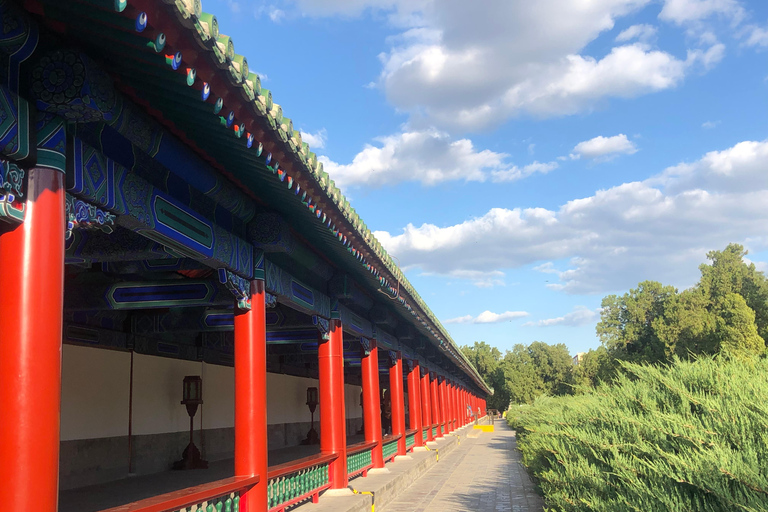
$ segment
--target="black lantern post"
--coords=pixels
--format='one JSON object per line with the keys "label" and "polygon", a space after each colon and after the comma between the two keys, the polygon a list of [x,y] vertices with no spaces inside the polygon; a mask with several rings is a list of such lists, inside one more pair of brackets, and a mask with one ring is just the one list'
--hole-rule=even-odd
{"label": "black lantern post", "polygon": [[186,406],[187,412],[190,418],[190,434],[189,443],[183,452],[181,460],[174,463],[173,469],[207,469],[209,463],[202,459],[200,452],[193,442],[193,420],[199,405],[203,404],[202,395],[202,380],[200,376],[185,376],[183,383],[183,398],[181,404]]}
{"label": "black lantern post", "polygon": [[306,438],[302,443],[302,444],[306,445],[319,444],[319,437],[317,432],[314,427],[314,413],[319,402],[319,395],[317,387],[309,387],[307,390],[307,400],[306,405],[308,405],[311,415],[311,427]]}

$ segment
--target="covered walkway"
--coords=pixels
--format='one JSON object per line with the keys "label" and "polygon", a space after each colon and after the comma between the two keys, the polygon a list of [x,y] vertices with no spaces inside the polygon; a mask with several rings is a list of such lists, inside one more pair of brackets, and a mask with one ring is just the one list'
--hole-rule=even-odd
{"label": "covered walkway", "polygon": [[516,441],[514,433],[503,421],[496,421],[494,433],[482,433],[473,438],[475,431],[462,438],[459,446],[443,458],[425,474],[397,496],[396,500],[379,508],[384,512],[456,511],[491,512],[542,512],[543,502],[536,492],[532,483],[520,462],[520,454],[516,450]]}

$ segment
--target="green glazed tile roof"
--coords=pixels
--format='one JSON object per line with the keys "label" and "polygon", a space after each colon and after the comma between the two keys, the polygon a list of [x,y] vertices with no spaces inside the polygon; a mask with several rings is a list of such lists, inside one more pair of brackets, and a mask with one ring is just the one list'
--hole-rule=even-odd
{"label": "green glazed tile roof", "polygon": [[[415,325],[431,336],[433,344],[441,348],[444,354],[462,369],[482,390],[492,392],[427,305],[325,171],[322,164],[294,128],[292,120],[286,116],[281,106],[274,101],[271,91],[261,87],[259,76],[250,71],[247,58],[237,53],[235,43],[230,36],[222,34],[215,15],[203,12],[201,0],[82,0],[87,4],[119,16],[129,17],[133,7],[163,20],[162,29],[172,24],[173,32],[192,37],[200,48],[199,53],[208,53],[215,67],[226,72],[229,102],[234,91],[238,99],[249,103],[273,139],[282,141],[285,162],[255,161],[255,157],[261,156],[260,150],[242,154],[244,144],[236,151],[230,151],[222,163],[226,168],[237,168],[251,165],[271,172],[280,185],[295,192],[302,205],[317,219],[318,228],[322,228],[342,245],[344,250],[356,259],[355,263],[363,266],[377,284],[411,316]],[[143,34],[122,35],[120,40],[131,46],[147,52],[147,46],[160,54],[166,37],[156,29]],[[185,92],[176,99],[176,103],[168,107],[185,121],[197,122],[182,102],[192,97]],[[186,75],[186,85],[190,86],[210,77],[202,77],[183,63],[173,73]],[[244,122],[250,122],[249,113],[241,109],[235,117],[232,133],[241,138],[246,126]],[[158,96],[170,87],[163,82],[149,93]],[[247,177],[236,176],[247,190],[252,185]],[[208,150],[203,142],[197,141],[199,149]],[[223,139],[218,134],[213,144]],[[99,21],[107,15],[99,14]],[[114,25],[114,19],[105,24]],[[41,0],[47,4],[53,0]],[[222,80],[215,85],[220,88]]]}

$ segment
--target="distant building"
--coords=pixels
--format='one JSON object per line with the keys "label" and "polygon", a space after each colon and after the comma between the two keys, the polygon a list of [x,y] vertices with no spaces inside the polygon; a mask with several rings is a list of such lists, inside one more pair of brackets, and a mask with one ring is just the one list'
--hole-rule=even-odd
{"label": "distant building", "polygon": [[586,353],[584,352],[579,352],[571,359],[573,359],[573,363],[576,367],[577,366],[581,363]]}

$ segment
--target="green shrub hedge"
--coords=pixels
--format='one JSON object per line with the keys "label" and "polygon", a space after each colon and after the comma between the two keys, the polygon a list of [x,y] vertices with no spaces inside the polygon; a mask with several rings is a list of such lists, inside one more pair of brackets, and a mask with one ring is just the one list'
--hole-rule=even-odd
{"label": "green shrub hedge", "polygon": [[524,463],[540,487],[549,506],[558,511],[694,511],[768,511],[768,361],[703,358],[694,362],[677,361],[668,368],[626,364],[626,374],[619,377],[614,385],[603,385],[585,394],[566,397],[541,397],[532,406],[514,407],[508,412],[508,423],[517,430]]}

